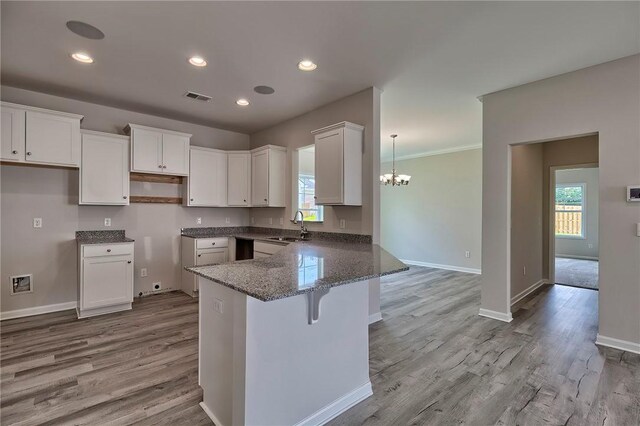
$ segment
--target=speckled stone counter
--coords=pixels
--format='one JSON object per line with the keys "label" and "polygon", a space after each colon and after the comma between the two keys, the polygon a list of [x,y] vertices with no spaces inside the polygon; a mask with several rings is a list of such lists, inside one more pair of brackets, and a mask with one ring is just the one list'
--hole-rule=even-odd
{"label": "speckled stone counter", "polygon": [[124,230],[98,230],[94,231],[76,231],[76,239],[79,244],[108,244],[121,243],[134,242],[134,240],[126,237]]}
{"label": "speckled stone counter", "polygon": [[[186,269],[200,276],[262,301],[270,301],[377,277],[408,270],[408,267],[378,245],[358,243],[345,243],[333,241],[314,240],[291,243],[278,252],[269,257],[208,266],[191,267]],[[264,234],[238,234],[235,238],[264,239]]]}
{"label": "speckled stone counter", "polygon": [[[299,237],[300,230],[271,228],[248,226],[241,226],[239,227],[211,227],[189,228],[183,228],[181,234],[183,236],[193,238],[206,238],[226,236],[248,239],[268,239],[271,237]],[[350,243],[364,243],[371,244],[372,240],[371,235],[366,235],[330,232],[309,231],[309,238],[313,240],[332,241]]]}

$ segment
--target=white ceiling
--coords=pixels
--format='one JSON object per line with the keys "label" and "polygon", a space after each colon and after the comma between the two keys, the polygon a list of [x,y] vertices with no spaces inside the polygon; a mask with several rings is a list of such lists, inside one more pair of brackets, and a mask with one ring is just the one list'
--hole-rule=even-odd
{"label": "white ceiling", "polygon": [[[2,83],[218,127],[252,133],[374,85],[382,89],[382,113],[383,157],[389,156],[391,133],[399,133],[397,152],[400,156],[481,144],[481,106],[477,96],[640,52],[640,2],[307,2],[258,3],[156,2],[2,2],[1,41]],[[86,40],[65,29],[67,20],[81,20],[100,28],[107,36],[102,40]],[[87,66],[71,60],[68,53],[83,49],[95,56],[95,64]],[[181,97],[187,89],[213,96],[212,103],[200,103]],[[319,64],[317,71],[304,74],[296,69],[298,60],[309,57]],[[210,66],[198,70],[185,60],[194,53],[206,57]],[[276,88],[276,94],[268,96],[254,94],[251,88],[262,83]],[[253,103],[246,109],[235,105],[236,98],[246,97]]]}

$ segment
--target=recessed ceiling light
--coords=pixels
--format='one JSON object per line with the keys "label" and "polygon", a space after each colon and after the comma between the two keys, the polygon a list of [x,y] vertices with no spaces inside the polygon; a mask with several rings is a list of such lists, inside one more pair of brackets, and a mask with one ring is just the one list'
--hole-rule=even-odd
{"label": "recessed ceiling light", "polygon": [[240,106],[247,106],[251,103],[246,99],[242,98],[236,101],[236,104]]}
{"label": "recessed ceiling light", "polygon": [[195,66],[200,67],[205,67],[207,64],[206,60],[203,58],[199,56],[194,56],[188,59],[189,63]]}
{"label": "recessed ceiling light", "polygon": [[298,63],[298,68],[303,71],[311,71],[316,70],[317,66],[313,61],[309,60],[303,60]]}
{"label": "recessed ceiling light", "polygon": [[76,52],[72,54],[71,53],[71,57],[77,61],[82,63],[89,64],[93,63],[94,61],[92,57],[86,53],[82,52]]}

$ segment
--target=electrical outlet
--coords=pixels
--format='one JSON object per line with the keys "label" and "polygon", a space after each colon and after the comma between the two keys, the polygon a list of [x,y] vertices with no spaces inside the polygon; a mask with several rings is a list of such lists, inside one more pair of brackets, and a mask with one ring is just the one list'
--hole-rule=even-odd
{"label": "electrical outlet", "polygon": [[282,216],[279,220],[280,225],[284,225],[284,219]]}
{"label": "electrical outlet", "polygon": [[465,256],[466,258],[470,258],[470,251],[465,251]]}
{"label": "electrical outlet", "polygon": [[215,298],[213,300],[213,310],[221,314],[223,313],[223,304],[222,300]]}
{"label": "electrical outlet", "polygon": [[154,282],[152,287],[152,291],[160,291],[162,288],[161,282]]}
{"label": "electrical outlet", "polygon": [[140,277],[147,277],[148,275],[147,268],[141,268],[140,271]]}
{"label": "electrical outlet", "polygon": [[340,219],[339,224],[339,228],[341,229],[345,229],[346,227],[346,220],[344,219]]}
{"label": "electrical outlet", "polygon": [[229,217],[226,217],[225,219],[225,223],[227,224],[231,224],[229,223],[231,222]]}
{"label": "electrical outlet", "polygon": [[196,224],[200,225],[201,223],[202,225],[202,218],[200,217],[199,216],[196,220]]}
{"label": "electrical outlet", "polygon": [[526,266],[523,266],[523,275],[526,275]]}
{"label": "electrical outlet", "polygon": [[592,249],[593,248],[593,244],[591,243],[589,243],[588,246],[589,249]]}
{"label": "electrical outlet", "polygon": [[42,218],[33,218],[33,227],[36,228],[42,228],[43,223]]}
{"label": "electrical outlet", "polygon": [[273,218],[270,217],[269,220],[269,225],[273,225]]}
{"label": "electrical outlet", "polygon": [[105,218],[104,221],[104,226],[106,227],[110,227],[111,225],[111,218]]}

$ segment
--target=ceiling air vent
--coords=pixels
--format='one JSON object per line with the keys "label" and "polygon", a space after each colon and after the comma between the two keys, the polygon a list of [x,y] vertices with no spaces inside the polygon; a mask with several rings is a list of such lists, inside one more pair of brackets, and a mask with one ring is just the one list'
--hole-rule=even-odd
{"label": "ceiling air vent", "polygon": [[212,98],[213,97],[209,96],[190,91],[187,91],[184,96],[191,99],[205,102],[209,102]]}

